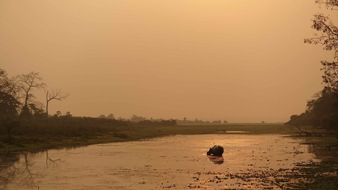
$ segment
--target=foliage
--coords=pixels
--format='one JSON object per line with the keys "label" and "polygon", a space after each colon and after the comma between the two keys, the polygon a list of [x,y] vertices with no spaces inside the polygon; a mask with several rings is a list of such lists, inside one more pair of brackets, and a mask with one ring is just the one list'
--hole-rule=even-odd
{"label": "foliage", "polygon": [[19,108],[20,104],[12,95],[4,92],[0,91],[0,114],[3,115],[16,115],[17,113],[17,109]]}
{"label": "foliage", "polygon": [[6,72],[4,70],[0,69],[0,114],[3,115],[16,115],[18,111],[20,104],[20,102],[16,99],[17,89],[17,88],[13,80],[9,79]]}
{"label": "foliage", "polygon": [[[18,115],[23,118],[27,119],[31,119],[35,117],[44,117],[48,115],[48,105],[50,101],[55,100],[61,101],[69,96],[60,90],[55,90],[47,91],[46,96],[46,111],[43,109],[44,105],[35,99],[34,91],[40,89],[45,89],[46,85],[43,81],[41,76],[36,72],[31,72],[27,74],[22,74],[9,79],[5,70],[0,69],[0,110],[1,118],[13,117]],[[69,112],[69,116],[71,115]]]}
{"label": "foliage", "polygon": [[[323,74],[322,76],[323,80],[324,87],[322,91],[315,96],[312,100],[308,101],[307,106],[307,111],[299,115],[292,115],[289,122],[286,124],[293,125],[312,125],[321,127],[332,128],[338,131],[338,27],[334,25],[329,16],[325,16],[322,14],[318,14],[314,16],[312,28],[321,33],[312,38],[306,39],[304,41],[305,43],[314,44],[319,44],[323,46],[325,51],[334,51],[334,55],[333,60],[329,61],[321,61]],[[318,0],[317,3],[322,4],[334,11],[338,8],[338,0]]]}
{"label": "foliage", "polygon": [[146,120],[146,118],[141,116],[133,115],[132,116],[130,119],[130,121],[135,122],[139,122],[145,120]]}
{"label": "foliage", "polygon": [[333,7],[338,7],[338,0],[316,0],[316,3],[323,4],[328,7],[335,8]]}
{"label": "foliage", "polygon": [[53,148],[59,148],[81,146],[92,144],[113,142],[130,141],[145,139],[170,135],[185,134],[216,134],[225,133],[225,131],[246,131],[251,134],[292,134],[297,131],[294,127],[286,128],[282,125],[240,124],[218,125],[186,125],[182,126],[176,125],[162,125],[153,123],[148,125],[131,122],[127,120],[117,120],[82,117],[69,117],[62,116],[58,117],[49,117],[33,119],[28,120],[12,131],[13,140],[10,145],[6,138],[1,138],[6,136],[6,130],[0,128],[0,154],[5,152],[28,151],[41,150]]}
{"label": "foliage", "polygon": [[[46,85],[38,73],[33,72],[9,78],[4,70],[0,69],[0,147],[5,146],[24,147],[28,144],[34,144],[37,139],[45,139],[41,141],[49,140],[49,138],[84,138],[84,142],[89,140],[85,137],[95,137],[109,134],[112,138],[125,139],[129,137],[124,131],[136,128],[160,126],[176,126],[176,120],[148,120],[143,117],[134,115],[130,120],[122,119],[116,120],[113,114],[99,118],[81,117],[73,117],[69,111],[64,116],[59,110],[54,116],[49,117],[47,113],[48,107],[48,103],[53,100],[64,100],[67,96],[60,90],[47,91],[46,96],[46,111],[43,109],[44,105],[35,100],[34,92],[38,89],[45,88]],[[139,138],[143,135],[135,134],[133,138]],[[42,144],[44,147],[49,145]],[[136,131],[139,132],[138,128]]]}
{"label": "foliage", "polygon": [[305,43],[314,44],[319,44],[324,46],[324,50],[330,51],[333,50],[334,52],[334,60],[332,61],[321,61],[323,74],[322,78],[326,88],[334,92],[338,92],[338,35],[338,29],[330,20],[330,18],[321,14],[319,14],[314,16],[312,28],[313,28],[322,34],[313,38],[307,39],[304,40]]}
{"label": "foliage", "polygon": [[16,99],[17,91],[17,87],[13,80],[8,78],[7,74],[4,70],[0,69],[0,128],[1,128],[5,129],[8,136],[9,137],[11,136],[11,132],[13,128],[19,125],[19,122],[17,121],[18,111],[20,107],[20,102]]}

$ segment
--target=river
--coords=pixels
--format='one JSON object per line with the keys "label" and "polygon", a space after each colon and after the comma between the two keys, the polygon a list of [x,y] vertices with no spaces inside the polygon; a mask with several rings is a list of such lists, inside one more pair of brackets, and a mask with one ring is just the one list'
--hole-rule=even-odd
{"label": "river", "polygon": [[[300,163],[320,162],[315,155],[309,152],[310,146],[301,144],[300,140],[280,135],[219,134],[213,135],[180,135],[157,138],[142,141],[102,144],[70,149],[53,150],[37,153],[29,153],[17,155],[12,158],[2,158],[0,162],[0,178],[1,182],[0,189],[36,189],[44,190],[55,189],[66,190],[103,189],[144,190],[157,189],[209,189],[254,188],[260,189],[265,188],[278,188],[274,182],[274,172],[291,169]],[[216,144],[224,147],[223,159],[210,159],[206,154],[207,150]],[[256,175],[263,175],[263,178]]]}

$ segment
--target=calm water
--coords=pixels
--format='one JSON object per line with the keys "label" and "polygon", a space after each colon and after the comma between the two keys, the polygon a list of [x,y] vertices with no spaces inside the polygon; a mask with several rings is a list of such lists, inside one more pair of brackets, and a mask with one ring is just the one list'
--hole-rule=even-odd
{"label": "calm water", "polygon": [[[245,182],[230,176],[245,172],[269,172],[281,169],[289,169],[294,167],[296,163],[318,162],[314,154],[310,153],[307,145],[300,144],[299,140],[276,135],[219,134],[221,135],[179,135],[134,142],[115,143],[89,146],[75,149],[53,150],[36,154],[24,154],[13,158],[1,159],[0,189],[78,189],[181,189],[214,189],[244,187],[248,187]],[[215,144],[223,146],[225,151],[223,155],[224,159],[215,164],[206,155],[206,151]],[[259,185],[277,188],[270,184],[263,184],[268,182],[256,181]],[[229,176],[221,180],[215,181],[220,174]]]}

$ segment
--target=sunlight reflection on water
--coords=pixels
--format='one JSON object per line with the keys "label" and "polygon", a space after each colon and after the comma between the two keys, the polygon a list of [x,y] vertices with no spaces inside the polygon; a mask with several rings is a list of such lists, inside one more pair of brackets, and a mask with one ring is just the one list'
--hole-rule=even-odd
{"label": "sunlight reflection on water", "polygon": [[[2,170],[2,175],[8,173],[9,177],[7,181],[3,186],[4,189],[86,189],[156,189],[160,188],[189,189],[193,188],[192,182],[196,181],[196,174],[211,172],[223,172],[233,173],[254,170],[268,170],[289,169],[294,167],[297,162],[318,162],[314,154],[310,153],[307,145],[300,144],[299,140],[279,135],[256,135],[234,134],[219,134],[217,135],[181,135],[158,138],[143,141],[103,144],[65,150],[52,150],[35,154],[20,155],[19,160],[5,170]],[[206,151],[215,144],[224,146],[224,163],[219,165],[213,164],[206,155]],[[202,181],[198,181],[201,189],[215,188]]]}

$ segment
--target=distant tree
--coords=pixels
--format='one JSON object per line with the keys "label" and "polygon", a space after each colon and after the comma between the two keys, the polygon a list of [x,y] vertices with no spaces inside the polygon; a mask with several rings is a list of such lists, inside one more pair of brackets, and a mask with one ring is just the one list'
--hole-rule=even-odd
{"label": "distant tree", "polygon": [[22,93],[23,102],[23,106],[20,115],[23,116],[30,116],[32,115],[31,111],[29,107],[29,103],[32,103],[35,97],[33,93],[34,90],[44,88],[46,84],[43,82],[41,76],[40,77],[39,73],[33,72],[29,72],[31,73],[19,75],[17,78],[17,82]]}
{"label": "distant tree", "polygon": [[67,111],[65,115],[65,117],[72,117],[72,113],[71,115],[70,111]]}
{"label": "distant tree", "polygon": [[216,120],[211,122],[214,124],[219,124],[223,123],[219,120]]}
{"label": "distant tree", "polygon": [[103,119],[107,117],[106,116],[102,114],[97,118]]}
{"label": "distant tree", "polygon": [[141,116],[133,115],[130,119],[130,121],[135,122],[137,122],[141,121],[146,120],[146,118]]}
{"label": "distant tree", "polygon": [[54,117],[59,117],[63,114],[62,113],[61,111],[57,111],[54,115]]}
{"label": "distant tree", "polygon": [[45,116],[45,112],[43,108],[43,105],[39,102],[34,102],[36,103],[32,103],[28,104],[28,107],[30,111],[30,114],[35,117],[43,117]]}
{"label": "distant tree", "polygon": [[51,91],[50,93],[47,89],[46,96],[46,113],[48,117],[48,115],[49,103],[53,100],[61,101],[67,98],[68,96],[68,94],[64,94],[64,92],[63,92],[59,89],[57,90],[51,90]]}
{"label": "distant tree", "polygon": [[105,118],[109,119],[113,119],[111,120],[115,119],[114,114],[110,113],[112,114],[110,114]]}

